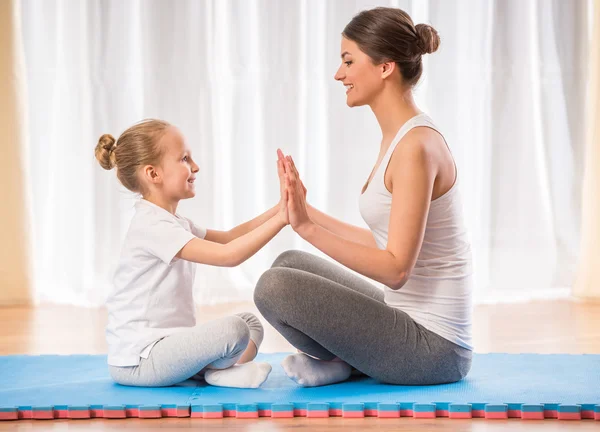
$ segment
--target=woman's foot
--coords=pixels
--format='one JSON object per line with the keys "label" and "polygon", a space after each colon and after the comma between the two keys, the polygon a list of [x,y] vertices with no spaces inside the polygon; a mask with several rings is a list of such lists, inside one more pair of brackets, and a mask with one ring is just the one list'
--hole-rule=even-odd
{"label": "woman's foot", "polygon": [[283,360],[282,365],[287,375],[298,384],[305,387],[321,386],[335,383],[343,381],[349,378],[352,370],[351,366],[342,361],[329,361],[319,360],[302,353],[290,355]]}
{"label": "woman's foot", "polygon": [[271,364],[264,362],[250,362],[239,365],[234,365],[225,369],[211,369],[206,371],[204,375],[205,381],[209,384],[214,386],[244,388],[258,388],[268,377],[272,369]]}

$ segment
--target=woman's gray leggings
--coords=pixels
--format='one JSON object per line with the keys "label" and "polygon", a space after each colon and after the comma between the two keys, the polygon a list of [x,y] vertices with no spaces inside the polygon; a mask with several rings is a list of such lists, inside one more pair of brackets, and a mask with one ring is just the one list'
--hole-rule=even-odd
{"label": "woman's gray leggings", "polygon": [[229,316],[206,322],[163,338],[154,345],[147,359],[141,358],[139,365],[124,367],[109,366],[109,372],[114,381],[122,385],[137,386],[170,386],[191,378],[200,378],[204,369],[225,369],[235,364],[246,349],[251,339],[259,350],[263,337],[263,326],[253,313],[241,313],[233,316]]}
{"label": "woman's gray leggings", "polygon": [[293,346],[310,355],[323,360],[331,360],[338,357],[359,371],[381,382],[404,385],[429,385],[456,382],[465,377],[471,366],[472,352],[449,341],[417,324],[403,311],[386,305],[382,291],[368,282],[335,264],[306,252],[288,251],[281,254],[259,280],[254,295],[255,303],[262,314]]}

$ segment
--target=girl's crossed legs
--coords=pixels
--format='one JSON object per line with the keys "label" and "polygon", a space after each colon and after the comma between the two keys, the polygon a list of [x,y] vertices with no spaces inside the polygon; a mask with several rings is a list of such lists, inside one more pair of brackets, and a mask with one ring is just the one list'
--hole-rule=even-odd
{"label": "girl's crossed legs", "polygon": [[[123,385],[136,386],[170,386],[203,374],[206,381],[210,384],[219,386],[253,388],[260,386],[266,379],[272,368],[268,363],[248,363],[254,358],[263,338],[263,328],[256,316],[250,313],[242,313],[207,322],[163,338],[154,345],[147,359],[141,358],[138,366],[121,367],[109,366],[110,373],[115,382]],[[236,365],[237,361],[244,364]]]}

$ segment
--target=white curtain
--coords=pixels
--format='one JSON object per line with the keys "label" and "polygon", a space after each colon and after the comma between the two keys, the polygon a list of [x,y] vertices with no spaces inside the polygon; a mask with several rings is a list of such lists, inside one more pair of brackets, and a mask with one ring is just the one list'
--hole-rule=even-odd
{"label": "white curtain", "polygon": [[[346,221],[364,226],[358,212],[357,196],[375,162],[381,134],[369,108],[347,109],[343,86],[332,79],[339,62],[340,32],[357,11],[379,5],[402,7],[418,22],[430,22],[442,36],[441,50],[426,60],[426,76],[416,91],[418,103],[439,123],[456,157],[476,262],[477,302],[490,302],[563,295],[573,282],[579,239],[581,170],[584,144],[583,110],[586,90],[589,1],[533,0],[472,1],[420,0],[406,1],[294,0],[115,1],[22,0],[22,26],[29,92],[28,107],[31,152],[27,176],[33,200],[34,276],[37,300],[88,305],[100,305],[109,291],[122,240],[132,214],[135,197],[118,185],[114,172],[104,172],[94,159],[93,149],[101,133],[119,134],[137,120],[150,117],[164,118],[182,129],[200,164],[196,198],[180,203],[180,212],[209,228],[228,229],[266,210],[279,200],[274,150],[279,147],[296,158],[312,205]],[[298,239],[289,227],[254,257],[234,270],[200,266],[195,288],[199,303],[250,300],[255,282],[279,252],[291,248],[316,251]]]}

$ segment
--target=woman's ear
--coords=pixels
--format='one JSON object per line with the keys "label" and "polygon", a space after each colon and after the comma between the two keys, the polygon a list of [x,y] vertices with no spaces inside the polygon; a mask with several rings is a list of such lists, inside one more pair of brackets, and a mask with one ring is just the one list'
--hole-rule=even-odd
{"label": "woman's ear", "polygon": [[396,68],[396,63],[392,61],[390,61],[381,64],[381,76],[384,80],[385,79],[391,75],[394,71]]}

